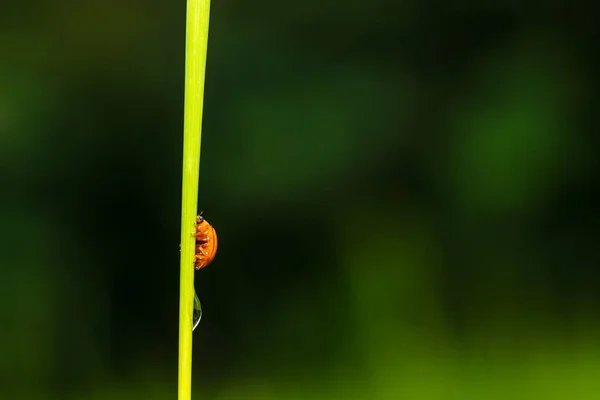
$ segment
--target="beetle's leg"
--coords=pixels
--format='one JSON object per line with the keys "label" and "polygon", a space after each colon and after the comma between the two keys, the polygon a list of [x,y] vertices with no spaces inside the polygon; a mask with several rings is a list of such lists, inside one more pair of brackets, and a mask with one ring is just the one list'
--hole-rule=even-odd
{"label": "beetle's leg", "polygon": [[196,253],[200,253],[204,256],[208,256],[207,252],[205,251],[204,246],[196,246]]}

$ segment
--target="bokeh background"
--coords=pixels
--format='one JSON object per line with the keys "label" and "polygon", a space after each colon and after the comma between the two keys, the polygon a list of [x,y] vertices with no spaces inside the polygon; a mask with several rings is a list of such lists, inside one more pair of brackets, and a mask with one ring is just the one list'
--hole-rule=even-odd
{"label": "bokeh background", "polygon": [[[194,399],[410,399],[600,399],[600,296],[598,120],[599,80],[598,23],[593,11],[580,6],[542,8],[530,2],[452,2],[307,0],[299,2],[220,0],[212,3],[204,117],[199,208],[218,231],[220,248],[214,263],[195,277],[205,316],[194,334]],[[177,379],[178,291],[185,1],[93,0],[75,1],[7,0],[0,7],[0,399],[175,399]]]}

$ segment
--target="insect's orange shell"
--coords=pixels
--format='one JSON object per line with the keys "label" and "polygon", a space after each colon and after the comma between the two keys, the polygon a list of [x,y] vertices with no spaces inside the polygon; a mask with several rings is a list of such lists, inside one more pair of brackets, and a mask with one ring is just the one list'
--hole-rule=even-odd
{"label": "insect's orange shell", "polygon": [[194,234],[196,241],[194,261],[195,270],[198,270],[210,264],[214,258],[216,254],[218,241],[216,231],[201,215],[198,215],[196,222],[196,230]]}

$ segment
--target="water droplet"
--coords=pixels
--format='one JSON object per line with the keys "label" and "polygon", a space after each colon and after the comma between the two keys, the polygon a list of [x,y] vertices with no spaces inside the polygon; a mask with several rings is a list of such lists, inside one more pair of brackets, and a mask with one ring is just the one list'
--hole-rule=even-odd
{"label": "water droplet", "polygon": [[200,301],[195,291],[194,293],[194,297],[193,318],[193,330],[195,330],[201,319],[202,315],[202,310]]}

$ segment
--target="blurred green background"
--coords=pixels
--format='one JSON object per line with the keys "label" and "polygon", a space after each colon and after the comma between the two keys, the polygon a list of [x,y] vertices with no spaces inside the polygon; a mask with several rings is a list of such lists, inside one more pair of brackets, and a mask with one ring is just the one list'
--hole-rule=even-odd
{"label": "blurred green background", "polygon": [[[218,231],[220,247],[214,263],[195,277],[205,316],[194,334],[194,399],[408,399],[600,399],[600,293],[598,129],[598,23],[593,11],[584,7],[540,8],[530,3],[425,2],[388,0],[336,2],[327,0],[295,2],[225,0],[212,3],[205,102],[199,208]],[[176,399],[180,212],[185,2],[123,0],[7,1],[0,7],[0,399]]]}

